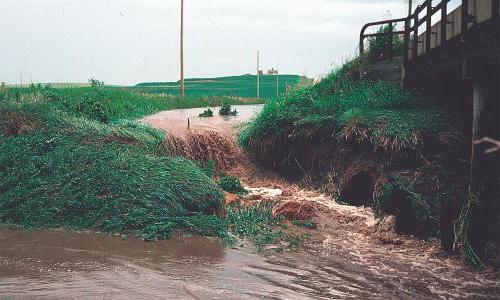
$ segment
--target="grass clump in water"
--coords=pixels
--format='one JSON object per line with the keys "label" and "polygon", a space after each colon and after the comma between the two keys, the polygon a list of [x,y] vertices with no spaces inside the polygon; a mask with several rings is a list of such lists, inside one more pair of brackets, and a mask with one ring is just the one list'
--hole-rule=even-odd
{"label": "grass clump in water", "polygon": [[236,109],[232,110],[232,108],[229,102],[225,101],[224,101],[221,106],[219,110],[219,115],[224,116],[236,116],[238,115],[238,111]]}
{"label": "grass clump in water", "polygon": [[209,108],[203,112],[199,114],[199,117],[207,118],[209,117],[213,117],[214,115],[212,110],[210,109],[212,108]]}
{"label": "grass clump in water", "polygon": [[272,244],[276,244],[280,245],[284,248],[293,248],[298,246],[308,236],[293,234],[287,232],[283,222],[284,218],[280,216],[274,216],[272,211],[275,203],[269,202],[260,202],[251,206],[243,206],[238,203],[231,206],[227,209],[227,214],[226,221],[231,231],[237,236],[247,238],[255,244],[258,250],[262,250],[267,245]]}

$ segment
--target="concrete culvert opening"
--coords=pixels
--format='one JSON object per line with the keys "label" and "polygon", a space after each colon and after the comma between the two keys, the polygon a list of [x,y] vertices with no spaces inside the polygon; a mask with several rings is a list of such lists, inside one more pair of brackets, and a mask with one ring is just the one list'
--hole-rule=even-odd
{"label": "concrete culvert opening", "polygon": [[371,206],[373,199],[374,184],[372,179],[367,172],[360,172],[349,179],[343,186],[340,192],[340,200],[346,203],[357,206]]}

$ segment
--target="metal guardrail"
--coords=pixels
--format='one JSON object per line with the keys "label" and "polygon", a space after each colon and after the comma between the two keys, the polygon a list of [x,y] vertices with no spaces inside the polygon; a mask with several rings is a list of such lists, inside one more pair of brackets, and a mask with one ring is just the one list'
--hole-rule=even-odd
{"label": "metal guardrail", "polygon": [[[424,53],[431,49],[431,40],[432,34],[437,34],[432,32],[432,17],[440,11],[440,20],[441,24],[449,24],[448,17],[448,3],[452,0],[440,0],[438,4],[433,7],[433,2],[438,2],[435,0],[426,0],[423,4],[419,5],[412,14],[407,17],[369,23],[363,26],[360,33],[359,50],[359,66],[360,78],[363,79],[365,74],[365,63],[366,65],[364,40],[370,37],[387,36],[387,43],[385,52],[390,61],[393,57],[393,47],[394,35],[404,35],[403,58],[403,70],[406,70],[410,60],[410,49],[411,51],[411,59],[418,57],[418,47],[420,43],[424,42],[419,40],[419,28],[422,24],[426,23],[425,37],[425,49]],[[461,22],[460,26],[462,39],[466,35],[469,29],[469,23],[475,23],[475,15],[469,14],[469,4],[470,0],[461,0]],[[499,17],[499,4],[500,0],[491,0],[491,18],[494,26],[500,26]],[[447,40],[447,26],[441,26],[440,38],[441,40],[441,47],[445,47]],[[376,26],[380,27],[385,25],[388,26],[387,32],[365,33],[368,28]],[[396,23],[404,23],[403,30],[394,31]],[[421,17],[420,14],[425,11],[425,15]]]}

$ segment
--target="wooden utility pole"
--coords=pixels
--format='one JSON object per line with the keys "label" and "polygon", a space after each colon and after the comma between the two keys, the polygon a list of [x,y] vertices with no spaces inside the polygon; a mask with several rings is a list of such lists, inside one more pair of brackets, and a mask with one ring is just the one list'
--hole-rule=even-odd
{"label": "wooden utility pole", "polygon": [[260,53],[261,52],[257,51],[257,94],[257,99],[261,98],[260,97]]}
{"label": "wooden utility pole", "polygon": [[180,95],[181,97],[185,97],[184,75],[184,0],[181,0],[181,16],[180,37]]}

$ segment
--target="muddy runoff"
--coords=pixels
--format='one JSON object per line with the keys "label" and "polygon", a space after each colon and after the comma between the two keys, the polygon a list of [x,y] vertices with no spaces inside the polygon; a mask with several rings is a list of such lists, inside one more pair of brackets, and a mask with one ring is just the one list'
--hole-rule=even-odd
{"label": "muddy runoff", "polygon": [[[376,219],[370,208],[341,205],[327,195],[290,183],[263,167],[256,164],[237,148],[232,148],[224,137],[205,149],[200,141],[183,142],[205,151],[205,155],[213,155],[217,143],[225,140],[234,163],[220,166],[228,173],[240,177],[251,193],[243,202],[273,200],[282,203],[275,209],[286,216],[299,215],[315,220],[317,228],[313,230],[290,226],[296,231],[309,233],[311,237],[298,249],[281,252],[274,246],[269,246],[260,252],[244,240],[234,248],[224,247],[219,240],[194,237],[177,237],[168,241],[148,242],[124,236],[111,236],[89,232],[0,230],[0,297],[73,298],[79,297],[101,299],[125,298],[144,299],[168,298],[193,299],[245,299],[264,298],[277,299],[400,298],[412,299],[445,298],[495,299],[500,297],[500,275],[490,270],[478,272],[466,267],[460,258],[446,256],[440,249],[438,242],[418,240],[410,236],[396,235],[394,229],[394,218]],[[197,116],[203,109],[183,110],[164,112],[148,117],[144,121],[156,127],[166,129],[179,139],[178,143],[208,131],[232,138],[234,126],[250,119],[262,106],[237,107],[240,113],[238,117],[201,119]],[[186,128],[190,118],[190,130]]]}

